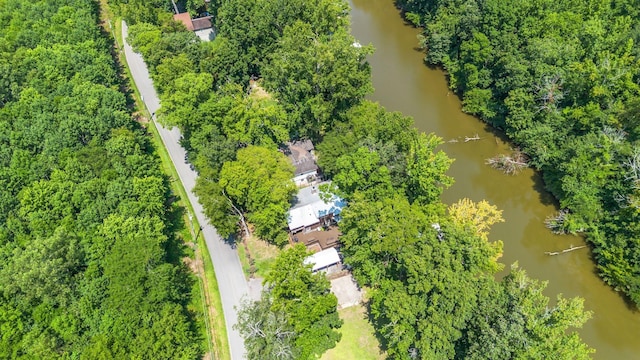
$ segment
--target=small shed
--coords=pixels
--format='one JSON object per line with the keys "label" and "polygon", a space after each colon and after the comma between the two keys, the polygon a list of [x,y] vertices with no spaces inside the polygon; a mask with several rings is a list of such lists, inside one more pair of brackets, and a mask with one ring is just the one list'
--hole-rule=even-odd
{"label": "small shed", "polygon": [[328,269],[333,266],[340,263],[341,260],[337,251],[335,248],[328,248],[328,249],[315,253],[305,259],[303,263],[312,265],[312,271],[314,272]]}

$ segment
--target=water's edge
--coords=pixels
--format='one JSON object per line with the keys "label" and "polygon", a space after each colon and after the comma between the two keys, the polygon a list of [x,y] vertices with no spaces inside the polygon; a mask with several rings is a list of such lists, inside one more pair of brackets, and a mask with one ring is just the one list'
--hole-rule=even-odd
{"label": "water's edge", "polygon": [[[553,299],[560,293],[567,297],[578,296],[585,298],[585,308],[594,311],[594,316],[580,332],[585,341],[597,350],[595,359],[640,359],[640,345],[636,334],[640,333],[640,315],[626,304],[623,298],[599,278],[587,248],[558,256],[548,256],[543,253],[583,244],[581,237],[552,235],[544,225],[544,218],[556,211],[556,201],[544,188],[541,177],[530,169],[516,176],[506,176],[484,164],[486,159],[509,151],[509,145],[499,133],[476,118],[462,113],[459,97],[449,91],[443,71],[428,68],[423,62],[424,55],[416,49],[419,30],[405,24],[391,0],[352,0],[352,33],[363,44],[372,43],[377,51],[370,57],[375,93],[369,98],[379,102],[388,109],[413,116],[418,130],[433,132],[444,139],[445,143],[441,148],[451,157],[456,159],[449,173],[457,182],[443,194],[443,202],[451,203],[465,197],[477,201],[485,199],[501,208],[506,222],[495,226],[491,235],[492,240],[504,240],[504,255],[501,261],[508,265],[517,261],[533,278],[550,281],[545,294]],[[464,142],[465,137],[474,137],[477,133],[481,140]]]}

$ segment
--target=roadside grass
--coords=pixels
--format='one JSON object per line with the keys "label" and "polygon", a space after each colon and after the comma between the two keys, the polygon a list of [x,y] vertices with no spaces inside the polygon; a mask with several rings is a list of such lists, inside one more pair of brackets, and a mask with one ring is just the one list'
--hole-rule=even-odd
{"label": "roadside grass", "polygon": [[263,279],[268,272],[275,260],[282,250],[276,246],[268,243],[252,235],[244,238],[238,245],[238,252],[244,274],[247,279],[254,277]]}
{"label": "roadside grass", "polygon": [[385,358],[384,354],[381,352],[379,342],[375,336],[373,327],[368,321],[365,309],[363,305],[359,305],[339,310],[339,314],[344,323],[339,331],[342,335],[341,339],[338,343],[335,348],[331,349],[324,353],[320,360],[351,360],[355,359],[362,360],[381,360]]}
{"label": "roadside grass", "polygon": [[[188,199],[186,191],[179,180],[177,173],[160,137],[154,122],[150,121],[145,127],[150,136],[155,152],[160,159],[163,172],[169,176],[172,193],[177,197],[176,205],[187,209],[183,213],[183,227],[177,230],[180,237],[187,243],[196,244],[196,249],[192,252],[196,264],[202,264],[196,276],[198,280],[192,290],[192,298],[187,308],[196,311],[196,318],[201,319],[204,324],[201,336],[205,342],[204,347],[212,359],[227,360],[231,359],[226,326],[216,277],[211,259],[203,237],[197,232],[193,233],[195,229],[200,229],[200,225],[195,217],[187,214],[195,214]],[[110,25],[104,29],[110,31],[116,42],[119,63],[122,68],[122,75],[125,79],[138,110],[146,119],[152,119],[142,101],[139,92],[132,79],[130,71],[123,52],[123,45],[121,29],[121,19],[112,16],[105,0],[101,0],[101,19]]]}
{"label": "roadside grass", "polygon": [[241,265],[245,278],[248,279],[251,277],[251,271],[250,273],[251,268],[249,256],[247,251],[243,243],[240,243],[237,247],[238,254]]}
{"label": "roadside grass", "polygon": [[263,240],[259,239],[254,236],[245,239],[245,243],[250,253],[250,255],[253,261],[254,276],[264,278],[275,261],[276,257],[280,254],[281,250],[276,246],[270,244]]}

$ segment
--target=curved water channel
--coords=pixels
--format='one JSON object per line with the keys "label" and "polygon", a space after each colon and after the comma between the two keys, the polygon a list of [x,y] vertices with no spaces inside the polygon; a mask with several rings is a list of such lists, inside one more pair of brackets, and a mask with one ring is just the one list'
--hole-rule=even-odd
{"label": "curved water channel", "polygon": [[[584,340],[592,347],[596,348],[595,359],[640,359],[640,313],[628,305],[621,296],[602,282],[596,273],[587,248],[557,256],[548,256],[543,253],[583,244],[582,238],[572,236],[555,236],[545,228],[543,222],[546,216],[556,211],[555,201],[543,188],[540,177],[530,169],[516,176],[506,176],[484,164],[486,158],[509,151],[509,145],[477,119],[462,113],[459,99],[449,92],[443,71],[426,68],[422,61],[424,55],[416,50],[418,30],[406,25],[393,5],[393,0],[351,0],[352,12],[352,34],[363,44],[371,43],[377,50],[370,58],[375,92],[370,98],[379,102],[389,110],[398,111],[414,117],[418,130],[433,132],[447,141],[441,148],[455,160],[449,172],[455,179],[455,184],[443,194],[443,200],[448,204],[465,197],[477,201],[485,199],[502,209],[506,223],[495,225],[491,233],[492,240],[503,240],[504,254],[501,260],[506,266],[517,261],[532,277],[548,281],[546,295],[554,299],[559,292],[568,297],[579,296],[585,298],[585,307],[595,313],[580,332]],[[478,134],[481,140],[464,142],[465,137],[472,137]]]}

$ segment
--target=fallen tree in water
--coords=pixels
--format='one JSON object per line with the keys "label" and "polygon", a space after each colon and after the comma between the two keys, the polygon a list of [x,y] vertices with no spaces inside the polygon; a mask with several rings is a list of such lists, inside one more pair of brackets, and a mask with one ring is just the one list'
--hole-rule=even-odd
{"label": "fallen tree in water", "polygon": [[515,175],[519,173],[523,169],[529,166],[527,156],[518,150],[515,150],[511,155],[499,154],[492,158],[486,160],[486,164],[487,164],[494,168],[502,171],[506,174],[511,175]]}
{"label": "fallen tree in water", "polygon": [[576,250],[584,248],[586,248],[586,245],[579,246],[575,247],[572,245],[571,244],[570,248],[559,251],[553,252],[545,252],[545,254],[552,256],[567,253]]}

